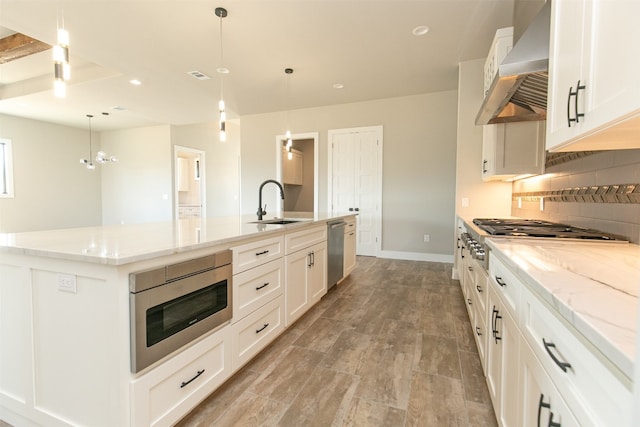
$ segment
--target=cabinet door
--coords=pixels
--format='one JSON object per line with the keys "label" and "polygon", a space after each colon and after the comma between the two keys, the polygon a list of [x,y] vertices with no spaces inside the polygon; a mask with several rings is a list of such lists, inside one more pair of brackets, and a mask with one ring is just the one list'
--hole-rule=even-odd
{"label": "cabinet door", "polygon": [[522,339],[522,361],[520,374],[523,391],[521,418],[517,425],[526,426],[554,426],[571,427],[579,425],[575,418],[557,391],[535,355]]}
{"label": "cabinet door", "polygon": [[302,250],[286,256],[286,260],[285,264],[286,272],[285,303],[285,326],[289,326],[303,314],[308,309],[310,302],[307,285],[307,277],[311,266],[310,251]]}
{"label": "cabinet door", "polygon": [[308,274],[308,281],[307,285],[308,289],[308,293],[310,300],[310,305],[312,305],[319,301],[327,292],[327,246],[326,242],[314,245],[310,250],[311,264]]}
{"label": "cabinet door", "polygon": [[[583,1],[552,2],[552,24],[550,50],[550,69],[547,150],[575,151],[595,149],[636,148],[640,146],[636,139],[638,117],[640,113],[640,87],[637,76],[640,66],[640,45],[628,41],[640,39],[640,29],[636,22],[640,12],[640,3],[635,1],[581,0]],[[624,120],[634,117],[632,122],[621,124]],[[625,45],[622,54],[620,45]]]}
{"label": "cabinet door", "polygon": [[356,238],[355,221],[353,229],[348,229],[344,236],[344,272],[343,276],[346,277],[355,269],[356,263]]}
{"label": "cabinet door", "polygon": [[545,121],[533,121],[531,122],[524,122],[489,125],[483,126],[483,180],[505,180],[521,175],[536,175],[544,172],[545,148]]}

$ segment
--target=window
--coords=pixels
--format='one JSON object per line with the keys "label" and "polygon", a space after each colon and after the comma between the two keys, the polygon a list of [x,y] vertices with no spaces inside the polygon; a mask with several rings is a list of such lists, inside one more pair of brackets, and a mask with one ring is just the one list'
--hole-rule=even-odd
{"label": "window", "polygon": [[0,198],[10,198],[14,197],[13,178],[13,168],[12,149],[11,140],[0,138]]}

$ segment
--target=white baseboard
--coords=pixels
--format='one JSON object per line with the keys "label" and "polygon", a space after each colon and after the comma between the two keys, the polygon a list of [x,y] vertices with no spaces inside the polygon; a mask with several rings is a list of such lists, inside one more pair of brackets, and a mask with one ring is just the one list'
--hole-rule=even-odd
{"label": "white baseboard", "polygon": [[454,259],[453,255],[436,254],[428,253],[403,252],[399,251],[388,251],[384,250],[379,252],[378,257],[382,258],[393,259],[420,261],[440,262],[447,263],[453,263]]}

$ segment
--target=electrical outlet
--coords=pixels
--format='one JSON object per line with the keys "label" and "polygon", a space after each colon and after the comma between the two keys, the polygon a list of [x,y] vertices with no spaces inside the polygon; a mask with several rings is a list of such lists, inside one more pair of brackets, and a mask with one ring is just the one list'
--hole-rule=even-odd
{"label": "electrical outlet", "polygon": [[430,235],[428,234],[424,234],[423,239],[424,242],[430,242]]}
{"label": "electrical outlet", "polygon": [[539,207],[541,212],[544,211],[544,198],[541,197],[539,201]]}
{"label": "electrical outlet", "polygon": [[522,208],[522,199],[523,198],[519,197],[518,196],[517,201],[518,208]]}
{"label": "electrical outlet", "polygon": [[461,206],[464,207],[469,207],[469,199],[467,198],[462,198],[461,201]]}
{"label": "electrical outlet", "polygon": [[58,273],[58,290],[66,292],[75,293],[77,292],[77,284],[75,275],[66,274]]}

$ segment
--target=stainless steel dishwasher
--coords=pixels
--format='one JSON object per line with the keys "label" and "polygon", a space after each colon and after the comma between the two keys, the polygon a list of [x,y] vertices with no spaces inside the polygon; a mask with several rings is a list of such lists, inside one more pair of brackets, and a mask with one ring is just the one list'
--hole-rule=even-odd
{"label": "stainless steel dishwasher", "polygon": [[343,220],[335,220],[327,223],[328,227],[328,262],[327,285],[328,289],[336,285],[338,281],[342,279],[343,275],[344,261],[344,228],[346,224]]}

